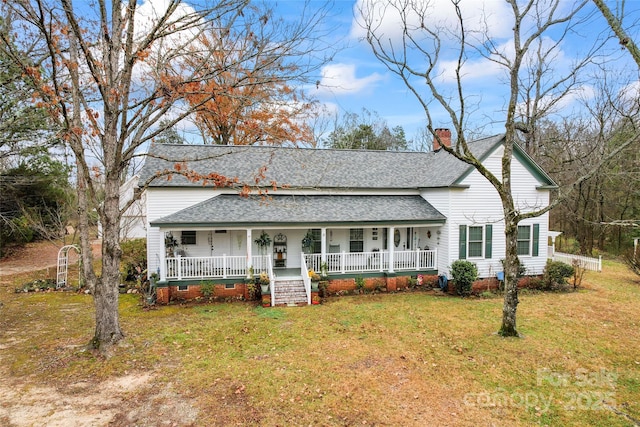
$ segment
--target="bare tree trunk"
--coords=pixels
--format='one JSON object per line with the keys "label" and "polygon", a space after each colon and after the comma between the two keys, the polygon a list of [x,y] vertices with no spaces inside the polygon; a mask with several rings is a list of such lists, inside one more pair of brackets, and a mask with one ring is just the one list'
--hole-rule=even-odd
{"label": "bare tree trunk", "polygon": [[93,293],[96,287],[96,275],[93,266],[94,261],[91,241],[90,236],[90,231],[89,216],[87,212],[91,209],[86,182],[85,169],[81,167],[79,160],[77,163],[77,185],[78,207],[78,229],[80,241],[82,265],[82,278],[86,287]]}
{"label": "bare tree trunk", "polygon": [[505,215],[505,229],[506,249],[504,267],[505,292],[503,306],[503,313],[502,322],[499,334],[505,337],[519,337],[516,327],[517,324],[516,319],[517,307],[519,302],[518,295],[518,280],[517,275],[519,263],[517,252],[517,245],[518,227],[517,220],[513,214],[509,215]]}
{"label": "bare tree trunk", "polygon": [[[120,282],[120,267],[121,249],[119,243],[120,226],[119,189],[119,180],[108,176],[105,183],[105,198],[102,208],[100,209],[103,226],[102,257],[102,274],[96,285],[94,298],[96,327],[92,343],[94,347],[104,353],[108,353],[110,347],[122,339],[124,335],[120,327],[118,306],[119,298],[118,286]],[[110,167],[108,175],[117,173],[116,169]],[[105,149],[105,153],[111,150]]]}

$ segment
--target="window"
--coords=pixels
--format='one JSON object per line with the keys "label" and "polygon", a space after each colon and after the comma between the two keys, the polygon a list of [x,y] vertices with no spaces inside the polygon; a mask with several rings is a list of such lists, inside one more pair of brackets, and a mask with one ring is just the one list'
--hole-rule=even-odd
{"label": "window", "polygon": [[468,257],[470,258],[483,256],[483,242],[484,244],[483,235],[483,226],[470,226],[468,229],[469,236],[468,247]]}
{"label": "window", "polygon": [[178,291],[187,291],[188,289],[188,285],[180,284],[178,286]]}
{"label": "window", "polygon": [[311,249],[312,253],[321,253],[322,238],[321,235],[321,229],[311,229],[312,242],[311,243]]}
{"label": "window", "polygon": [[474,258],[492,258],[492,224],[487,224],[483,226],[473,226],[459,225],[459,259]]}
{"label": "window", "polygon": [[228,284],[230,283],[226,283],[225,285],[225,289],[235,289],[236,287],[234,283]]}
{"label": "window", "polygon": [[196,231],[182,231],[181,236],[181,244],[184,245],[195,245],[196,243]]}
{"label": "window", "polygon": [[526,256],[530,255],[535,257],[539,255],[540,224],[535,224],[531,225],[526,225],[518,226],[517,247],[517,254]]}
{"label": "window", "polygon": [[527,225],[523,226],[518,226],[517,245],[517,255],[531,255],[531,226]]}
{"label": "window", "polygon": [[363,229],[359,228],[360,229],[350,229],[350,252],[364,252],[364,236]]}

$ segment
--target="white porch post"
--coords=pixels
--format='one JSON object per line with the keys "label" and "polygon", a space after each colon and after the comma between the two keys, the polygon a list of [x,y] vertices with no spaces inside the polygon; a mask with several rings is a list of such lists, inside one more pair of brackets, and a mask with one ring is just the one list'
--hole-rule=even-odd
{"label": "white porch post", "polygon": [[389,273],[393,273],[394,271],[394,252],[395,246],[394,239],[395,227],[391,226],[388,230],[388,237],[387,242],[388,240],[389,254],[389,264],[388,269]]}
{"label": "white porch post", "polygon": [[159,254],[159,258],[160,266],[159,264],[160,276],[160,281],[166,281],[166,259],[165,236],[165,232],[161,231],[161,237]]}
{"label": "white porch post", "polygon": [[326,253],[327,251],[327,243],[326,241],[327,237],[326,228],[321,228],[321,263],[325,263],[327,259]]}
{"label": "white porch post", "polygon": [[249,268],[252,267],[252,229],[247,229],[246,234],[246,264],[247,278],[249,278]]}

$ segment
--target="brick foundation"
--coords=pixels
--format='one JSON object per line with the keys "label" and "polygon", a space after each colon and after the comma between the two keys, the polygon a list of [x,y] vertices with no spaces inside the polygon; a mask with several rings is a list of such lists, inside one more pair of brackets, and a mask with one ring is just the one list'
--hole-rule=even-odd
{"label": "brick foundation", "polygon": [[386,280],[386,287],[387,291],[393,292],[397,290],[397,286],[398,280],[402,278],[394,277],[387,277]]}
{"label": "brick foundation", "polygon": [[[477,280],[473,282],[472,287],[472,293],[477,294],[487,291],[494,291],[498,289],[501,283],[494,277],[491,278],[486,278]],[[528,288],[532,280],[541,277],[539,276],[526,276],[518,279],[518,289]],[[451,294],[456,294],[454,281],[449,279],[448,283],[448,287],[447,291]]]}
{"label": "brick foundation", "polygon": [[[403,276],[371,277],[365,279],[365,290],[372,290],[381,285],[385,291],[392,292],[409,288],[410,279],[416,277],[411,275]],[[329,279],[328,294],[337,294],[343,292],[352,292],[356,290],[356,283],[355,278],[343,278],[338,279]],[[423,275],[423,283],[422,287],[429,288],[437,286],[437,275]]]}
{"label": "brick foundation", "polygon": [[[180,290],[178,285],[172,285],[156,288],[156,302],[160,304],[167,304],[173,300],[191,300],[203,297],[200,284],[192,284],[186,285],[186,290]],[[248,299],[248,286],[244,283],[235,283],[233,288],[226,288],[226,284],[214,284],[213,299],[225,299],[229,298],[236,299]]]}
{"label": "brick foundation", "polygon": [[[396,275],[382,276],[375,277],[364,277],[364,288],[368,291],[378,290],[393,292],[409,288],[411,278],[415,279],[415,275]],[[187,290],[179,290],[179,285],[171,283],[171,285],[158,287],[156,301],[159,304],[167,304],[171,301],[178,300],[191,300],[203,297],[200,283],[186,285]],[[246,283],[235,283],[234,289],[227,289],[224,284],[215,284],[213,298],[222,300],[230,298],[249,300],[248,287]],[[335,278],[328,281],[327,294],[349,293],[356,290],[356,278]],[[423,283],[422,287],[426,289],[437,285],[437,275],[423,275]],[[450,289],[453,289],[451,280],[449,283]],[[450,291],[455,293],[455,290]]]}

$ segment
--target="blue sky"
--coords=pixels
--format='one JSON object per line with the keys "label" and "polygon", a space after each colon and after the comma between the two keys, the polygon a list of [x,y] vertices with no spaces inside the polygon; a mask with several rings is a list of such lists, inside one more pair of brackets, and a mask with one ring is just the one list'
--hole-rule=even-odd
{"label": "blue sky", "polygon": [[[398,125],[404,127],[408,137],[412,138],[426,123],[424,111],[414,95],[407,88],[400,79],[375,58],[369,45],[360,39],[364,34],[354,20],[354,7],[364,0],[351,1],[339,0],[331,6],[330,19],[326,24],[331,30],[331,45],[338,49],[333,60],[322,69],[319,88],[308,87],[308,93],[314,96],[331,110],[341,113],[348,112],[360,113],[363,108],[376,112],[387,121],[390,127]],[[493,63],[482,58],[470,56],[465,69],[465,92],[475,103],[470,126],[479,128],[483,134],[495,134],[503,131],[501,111],[505,104],[506,93],[504,71]],[[557,76],[570,69],[573,62],[581,58],[590,45],[609,33],[603,18],[598,14],[586,15],[596,10],[590,4],[583,14],[589,18],[571,38],[564,41],[558,47],[553,62]],[[508,55],[512,24],[508,18],[510,11],[503,0],[463,0],[463,14],[468,23],[470,29],[474,29],[482,16],[489,22],[491,36]],[[622,85],[634,84],[638,79],[637,67],[633,67],[630,57],[614,39],[604,46],[612,70],[622,71],[628,75]],[[588,80],[594,74],[585,74],[573,94],[559,107],[558,115],[575,107],[577,98],[589,98],[593,93],[593,86]],[[446,90],[454,89],[448,53],[454,53],[445,41],[442,58],[446,61],[437,69],[440,74],[439,84]],[[452,10],[449,0],[432,0],[433,6],[429,15],[438,23],[448,22],[451,26]],[[388,12],[380,14],[380,29],[391,38],[397,37],[397,18]],[[450,121],[441,109],[433,108],[434,127],[451,127]],[[640,19],[640,0],[627,1],[627,13],[632,14],[626,22]],[[290,0],[278,2],[278,9],[296,12],[301,6],[301,2]],[[553,32],[545,39],[545,43],[554,43],[558,34]],[[572,2],[567,0],[560,4],[568,8]],[[324,2],[311,2],[311,7],[317,7]],[[634,29],[633,38],[637,40],[638,30]],[[427,97],[426,85],[420,85]]]}

